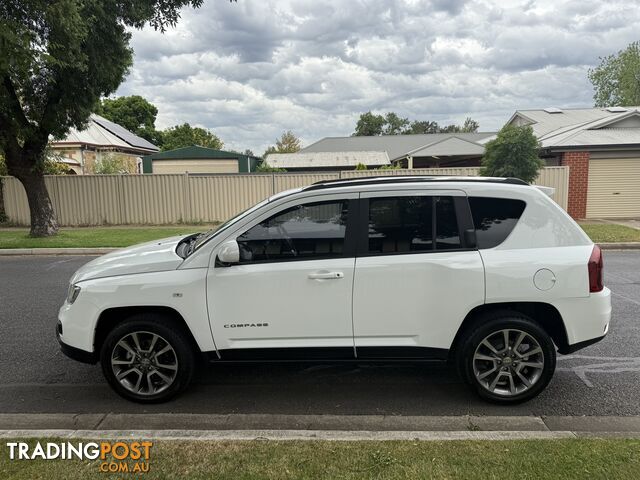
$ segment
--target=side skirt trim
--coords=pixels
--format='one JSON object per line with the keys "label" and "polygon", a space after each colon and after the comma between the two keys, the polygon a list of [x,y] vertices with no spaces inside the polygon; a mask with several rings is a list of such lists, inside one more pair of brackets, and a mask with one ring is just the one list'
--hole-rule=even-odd
{"label": "side skirt trim", "polygon": [[444,361],[448,359],[449,350],[429,347],[356,347],[357,359],[353,347],[293,347],[291,348],[259,348],[237,349],[226,349],[204,353],[212,363],[237,362],[308,362],[329,361],[333,362],[376,361]]}

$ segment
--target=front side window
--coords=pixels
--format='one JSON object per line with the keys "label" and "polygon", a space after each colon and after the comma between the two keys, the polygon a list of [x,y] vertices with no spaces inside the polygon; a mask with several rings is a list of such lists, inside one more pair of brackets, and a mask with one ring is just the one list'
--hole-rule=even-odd
{"label": "front side window", "polygon": [[256,225],[237,238],[240,249],[240,263],[267,262],[294,260],[307,260],[319,258],[334,258],[343,256],[346,235],[348,214],[348,200],[321,202],[298,205],[280,212]]}
{"label": "front side window", "polygon": [[459,232],[453,198],[444,196],[407,196],[403,197],[385,197],[369,199],[369,216],[368,249],[369,254],[417,253],[427,251],[461,248]]}

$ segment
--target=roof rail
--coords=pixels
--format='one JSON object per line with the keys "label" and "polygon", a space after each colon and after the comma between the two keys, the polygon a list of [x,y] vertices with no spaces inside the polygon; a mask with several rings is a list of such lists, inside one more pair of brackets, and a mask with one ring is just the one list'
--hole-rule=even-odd
{"label": "roof rail", "polygon": [[316,182],[307,187],[303,188],[304,191],[336,187],[383,184],[384,183],[394,183],[449,182],[468,182],[508,184],[529,186],[529,184],[521,179],[509,177],[508,178],[486,177],[466,177],[444,176],[429,176],[392,175],[388,176],[375,176],[356,178],[325,180]]}

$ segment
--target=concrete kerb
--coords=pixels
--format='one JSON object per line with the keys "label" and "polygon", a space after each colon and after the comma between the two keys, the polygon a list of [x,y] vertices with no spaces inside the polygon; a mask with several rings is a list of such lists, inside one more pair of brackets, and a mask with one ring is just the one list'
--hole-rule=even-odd
{"label": "concrete kerb", "polygon": [[282,430],[222,430],[214,431],[192,430],[5,430],[0,430],[0,438],[51,438],[109,440],[134,439],[177,441],[253,441],[259,440],[270,441],[387,441],[391,440],[406,441],[423,441],[488,440],[494,441],[507,440],[543,440],[574,439],[578,437],[572,432],[529,431],[521,432],[516,431],[502,432],[457,431],[445,432],[415,431],[354,431]]}
{"label": "concrete kerb", "polygon": [[199,440],[254,440],[259,439],[282,440],[483,440],[589,438],[640,438],[640,416],[617,417],[613,416],[587,417],[553,416],[396,416],[374,415],[284,415],[262,414],[97,414],[0,414],[0,438],[42,437],[51,436],[70,438],[145,438]]}

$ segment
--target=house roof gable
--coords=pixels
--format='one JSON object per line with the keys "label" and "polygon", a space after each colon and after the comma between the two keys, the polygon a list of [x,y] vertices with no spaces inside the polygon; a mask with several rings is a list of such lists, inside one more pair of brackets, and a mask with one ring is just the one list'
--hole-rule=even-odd
{"label": "house roof gable", "polygon": [[53,146],[78,145],[84,145],[133,151],[142,154],[158,151],[159,148],[142,138],[133,134],[119,125],[109,121],[98,115],[92,114],[89,119],[87,127],[83,130],[71,129],[64,139],[50,141]]}

